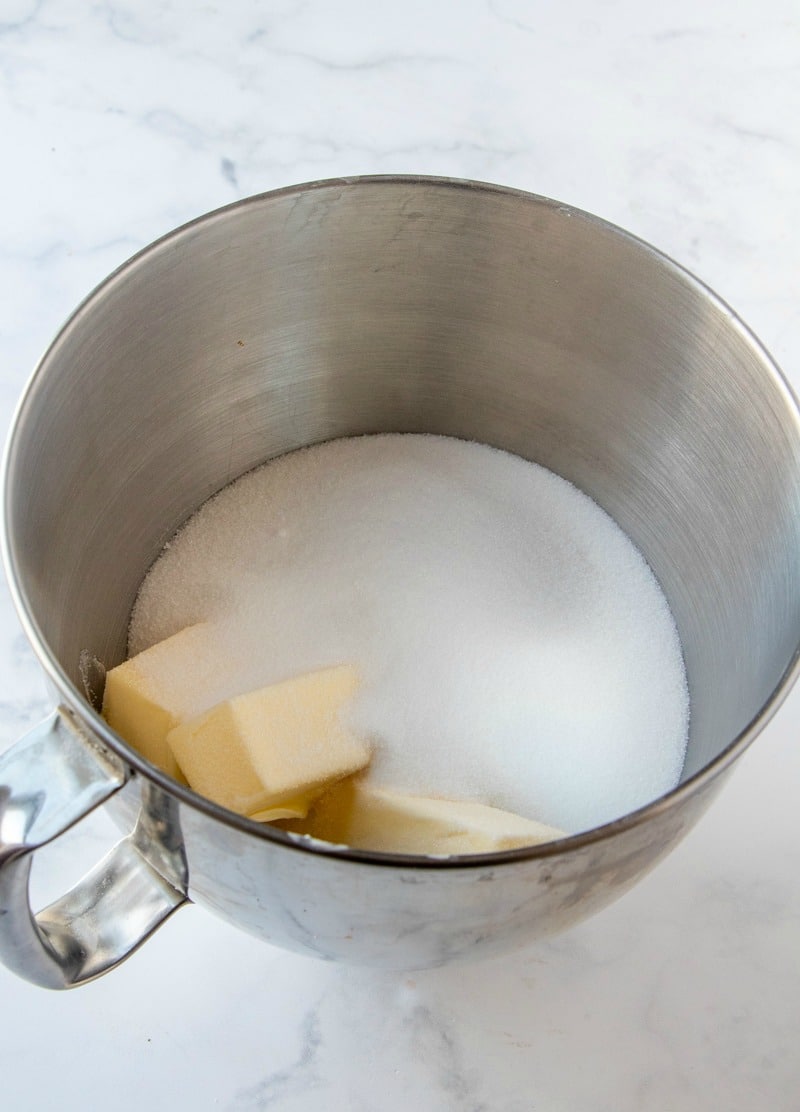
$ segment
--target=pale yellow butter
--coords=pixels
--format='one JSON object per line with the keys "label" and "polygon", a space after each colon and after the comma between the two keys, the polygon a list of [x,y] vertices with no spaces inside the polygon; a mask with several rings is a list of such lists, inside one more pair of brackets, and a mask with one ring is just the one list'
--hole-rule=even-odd
{"label": "pale yellow butter", "polygon": [[564,836],[563,832],[539,822],[482,804],[406,795],[373,786],[359,777],[336,785],[313,803],[306,819],[282,824],[285,829],[355,848],[393,853],[437,855],[488,853],[552,841]]}
{"label": "pale yellow butter", "polygon": [[283,805],[295,805],[299,797],[317,794],[330,784],[365,767],[371,757],[368,743],[350,733],[341,719],[341,711],[360,683],[356,669],[343,665],[305,674],[222,702],[205,713],[171,730],[166,741],[192,789],[230,809],[253,818],[271,812]]}
{"label": "pale yellow butter", "polygon": [[167,734],[181,722],[197,715],[208,707],[208,692],[217,667],[212,628],[208,623],[199,623],[174,634],[107,672],[102,712],[109,725],[146,758],[171,775],[181,778],[176,761],[166,741]]}
{"label": "pale yellow butter", "polygon": [[308,813],[312,798],[309,794],[264,809],[246,816],[258,822],[272,822],[284,819],[305,819]]}

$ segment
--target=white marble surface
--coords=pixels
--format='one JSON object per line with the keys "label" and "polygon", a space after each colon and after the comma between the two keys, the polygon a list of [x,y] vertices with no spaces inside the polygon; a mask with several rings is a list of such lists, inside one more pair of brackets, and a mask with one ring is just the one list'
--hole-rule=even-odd
{"label": "white marble surface", "polygon": [[[238,197],[293,182],[342,174],[406,171],[474,177],[531,189],[597,212],[655,243],[699,274],[739,310],[800,388],[800,13],[795,0],[571,3],[513,0],[404,3],[159,0],[0,0],[0,118],[4,148],[0,248],[0,421],[5,431],[22,384],[57,326],[89,288],[135,250],[177,223]],[[63,995],[37,990],[1,971],[0,1090],[4,1109],[75,1108],[317,1109],[542,1112],[667,1112],[719,1108],[732,1112],[800,1110],[800,746],[800,689],[752,748],[711,813],[671,858],[614,907],[559,939],[491,964],[400,976],[329,966],[260,945],[195,907],[181,911],[126,966],[87,988]],[[0,612],[0,705],[3,746],[48,709],[38,669],[3,590]],[[38,863],[34,889],[44,898],[96,856],[111,834],[95,820]]]}

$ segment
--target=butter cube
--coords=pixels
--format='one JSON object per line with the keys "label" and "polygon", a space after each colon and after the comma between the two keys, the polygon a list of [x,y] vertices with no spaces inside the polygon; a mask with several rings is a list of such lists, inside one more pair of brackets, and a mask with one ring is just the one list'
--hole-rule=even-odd
{"label": "butter cube", "polygon": [[166,741],[167,734],[183,720],[194,717],[207,708],[209,695],[217,668],[211,626],[207,623],[198,623],[179,632],[111,669],[107,673],[102,712],[109,725],[146,758],[169,774],[182,780],[176,761]]}
{"label": "butter cube", "polygon": [[552,841],[564,836],[563,832],[534,820],[482,804],[400,794],[370,785],[361,778],[353,778],[335,786],[312,803],[307,819],[281,824],[282,828],[353,848],[395,853],[437,856],[494,852]]}
{"label": "butter cube", "polygon": [[304,795],[314,796],[330,784],[365,767],[371,757],[368,744],[351,734],[340,720],[340,711],[358,687],[358,673],[350,666],[342,665],[313,672],[224,701],[205,713],[171,730],[166,740],[191,788],[236,812],[255,817]]}
{"label": "butter cube", "polygon": [[266,808],[246,816],[258,822],[272,822],[284,819],[306,819],[312,798],[312,795],[304,795],[277,805]]}

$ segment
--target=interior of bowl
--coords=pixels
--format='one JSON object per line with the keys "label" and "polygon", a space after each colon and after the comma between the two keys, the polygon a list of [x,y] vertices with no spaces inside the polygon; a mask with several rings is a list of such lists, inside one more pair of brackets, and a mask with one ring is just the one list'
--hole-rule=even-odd
{"label": "interior of bowl", "polygon": [[82,648],[111,665],[124,658],[129,614],[139,583],[166,540],[207,497],[266,458],[333,437],[385,431],[433,432],[485,442],[536,461],[571,480],[607,510],[643,551],[667,595],[681,635],[693,704],[685,778],[722,752],[767,703],[796,654],[800,633],[800,439],[796,406],[768,358],[727,309],[688,275],[646,246],[591,216],[518,192],[443,180],[387,178],[321,183],[251,199],[197,221],[145,251],[104,284],[73,317],[45,357],[20,410],[8,458],[6,516],[9,558],[23,603],[44,643],[76,685]]}

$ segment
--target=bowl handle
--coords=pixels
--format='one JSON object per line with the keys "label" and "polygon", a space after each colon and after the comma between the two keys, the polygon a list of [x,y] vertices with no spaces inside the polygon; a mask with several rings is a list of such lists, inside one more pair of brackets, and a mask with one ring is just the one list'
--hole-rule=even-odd
{"label": "bowl handle", "polygon": [[187,898],[160,875],[141,854],[135,833],[122,840],[74,889],[34,916],[29,903],[29,878],[34,850],[52,841],[122,788],[131,774],[122,761],[100,747],[80,727],[68,708],[60,707],[0,757],[0,961],[17,974],[39,986],[60,989],[81,985],[112,969],[138,947]]}

